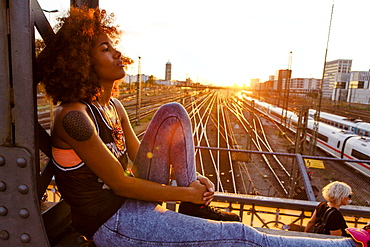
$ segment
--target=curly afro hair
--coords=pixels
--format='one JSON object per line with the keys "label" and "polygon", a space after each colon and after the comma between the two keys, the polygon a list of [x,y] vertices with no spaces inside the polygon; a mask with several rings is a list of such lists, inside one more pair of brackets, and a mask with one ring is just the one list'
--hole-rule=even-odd
{"label": "curly afro hair", "polygon": [[[71,7],[69,11],[69,16],[60,18],[57,27],[59,30],[47,45],[45,49],[37,59],[36,72],[37,77],[45,87],[47,95],[52,98],[54,104],[61,102],[72,102],[82,100],[90,103],[99,96],[101,89],[94,68],[93,60],[90,54],[94,42],[99,35],[103,33],[108,35],[116,45],[121,34],[117,26],[113,26],[114,14],[108,14],[105,10],[84,8],[79,8]],[[123,64],[129,64],[133,63],[132,59],[122,56]]]}

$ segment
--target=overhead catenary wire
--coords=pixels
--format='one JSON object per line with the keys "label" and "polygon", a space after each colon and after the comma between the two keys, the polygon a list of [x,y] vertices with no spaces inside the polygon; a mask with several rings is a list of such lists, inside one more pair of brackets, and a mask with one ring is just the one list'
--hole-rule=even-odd
{"label": "overhead catenary wire", "polygon": [[314,116],[314,122],[312,135],[311,135],[309,143],[309,154],[312,155],[314,154],[316,150],[318,133],[318,128],[320,116],[322,100],[322,92],[325,75],[327,57],[331,30],[332,22],[334,7],[334,1],[333,1],[330,18],[328,33],[326,46],[324,59],[324,63],[321,82],[320,85],[318,92],[318,102]]}

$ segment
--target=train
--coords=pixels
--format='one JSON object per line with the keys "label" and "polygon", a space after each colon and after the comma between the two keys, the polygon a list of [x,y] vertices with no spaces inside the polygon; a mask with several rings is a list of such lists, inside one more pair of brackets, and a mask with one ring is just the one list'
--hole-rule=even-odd
{"label": "train", "polygon": [[[350,127],[347,129],[343,127],[342,128],[323,122],[318,122],[317,146],[324,151],[336,158],[355,160],[370,160],[370,137],[364,135],[360,135],[354,132],[354,129]],[[245,95],[243,95],[243,100],[262,114],[267,115],[279,124],[285,124],[291,131],[296,132],[299,118],[295,112],[287,111],[281,108]],[[370,163],[343,162],[363,175],[370,177]],[[315,122],[311,111],[308,116],[307,121],[307,140],[311,137]]]}
{"label": "train", "polygon": [[[370,137],[370,124],[361,120],[361,119],[346,118],[346,117],[333,114],[325,112],[320,112],[320,118],[319,116],[320,121],[330,125],[335,126],[341,129],[353,131],[355,133],[361,136]],[[309,112],[309,116],[313,117],[315,115],[316,111],[310,108]]]}

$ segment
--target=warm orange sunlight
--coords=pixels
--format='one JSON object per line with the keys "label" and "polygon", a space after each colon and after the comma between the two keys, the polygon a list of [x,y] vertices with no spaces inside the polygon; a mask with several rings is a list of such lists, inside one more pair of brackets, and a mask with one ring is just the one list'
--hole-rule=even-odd
{"label": "warm orange sunlight", "polygon": [[[187,78],[205,85],[248,87],[252,78],[259,78],[262,83],[278,70],[288,69],[289,54],[292,50],[292,78],[321,78],[333,0],[314,0],[307,2],[292,0],[266,1],[255,1],[235,0],[227,2],[218,0],[184,1],[161,0],[123,1],[99,0],[100,7],[116,14],[116,21],[125,32],[119,46],[123,53],[135,60],[134,64],[128,67],[127,73],[134,75],[138,73],[137,57],[141,56],[141,72],[146,75],[152,75],[159,79],[165,79],[165,62],[172,62],[172,80],[179,80],[183,81]],[[347,1],[343,0],[335,0],[327,61],[338,59],[353,59],[352,70],[364,71],[369,69],[368,59],[370,52],[367,39],[354,35],[362,33],[368,28],[367,11],[370,7],[370,1],[366,0]],[[39,0],[43,9],[56,9],[60,12],[50,14],[50,18],[54,19],[70,5],[70,0]]]}

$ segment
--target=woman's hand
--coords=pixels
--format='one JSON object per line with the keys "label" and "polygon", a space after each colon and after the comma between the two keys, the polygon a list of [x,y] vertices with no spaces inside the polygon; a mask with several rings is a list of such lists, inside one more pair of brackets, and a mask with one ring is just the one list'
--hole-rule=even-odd
{"label": "woman's hand", "polygon": [[206,201],[202,203],[206,204],[204,205],[209,205],[213,199],[214,196],[214,192],[215,188],[213,183],[206,177],[201,175],[202,174],[197,173],[197,179],[199,182],[207,187],[207,191],[204,193],[203,194],[203,201]]}
{"label": "woman's hand", "polygon": [[191,194],[192,195],[190,199],[187,201],[197,204],[204,204],[205,202],[203,194],[207,193],[207,187],[200,182],[199,180],[196,180],[189,184],[188,188],[190,188],[193,190]]}

